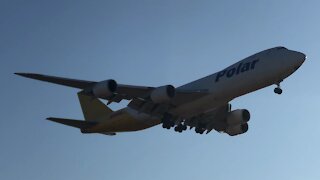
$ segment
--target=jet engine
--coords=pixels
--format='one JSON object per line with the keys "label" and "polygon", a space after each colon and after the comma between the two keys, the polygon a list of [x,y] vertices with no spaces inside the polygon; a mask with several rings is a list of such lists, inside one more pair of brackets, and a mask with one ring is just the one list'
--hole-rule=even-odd
{"label": "jet engine", "polygon": [[115,80],[109,79],[111,80],[107,80],[99,82],[93,86],[95,87],[92,88],[92,92],[95,97],[105,99],[113,95],[117,88],[117,84]]}
{"label": "jet engine", "polygon": [[224,131],[231,136],[233,136],[245,133],[248,131],[248,127],[249,128],[247,123],[243,123],[245,124],[239,124],[234,126],[230,126]]}
{"label": "jet engine", "polygon": [[231,111],[228,115],[226,121],[228,125],[228,126],[225,131],[225,132],[231,136],[242,134],[248,131],[248,125],[247,123],[250,119],[250,114],[248,110],[244,109],[236,109],[238,110]]}
{"label": "jet engine", "polygon": [[175,95],[175,88],[171,85],[165,85],[167,86],[162,86],[155,89],[151,92],[150,96],[151,100],[155,103],[169,103]]}
{"label": "jet engine", "polygon": [[244,109],[238,109],[233,111],[232,111],[228,114],[227,119],[227,123],[229,126],[233,126],[235,125],[247,123],[250,119],[250,114],[248,110]]}

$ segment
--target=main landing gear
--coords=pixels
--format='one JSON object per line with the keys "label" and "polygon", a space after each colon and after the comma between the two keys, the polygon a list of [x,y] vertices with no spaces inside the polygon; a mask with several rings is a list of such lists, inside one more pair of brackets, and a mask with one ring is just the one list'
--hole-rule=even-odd
{"label": "main landing gear", "polygon": [[205,129],[205,124],[198,123],[195,129],[195,132],[199,134],[203,134],[205,132],[206,128]]}
{"label": "main landing gear", "polygon": [[195,132],[199,134],[203,134],[205,130],[205,129],[200,127],[196,127],[195,130]]}
{"label": "main landing gear", "polygon": [[182,122],[180,122],[177,126],[174,120],[173,119],[172,115],[168,114],[164,114],[163,118],[162,119],[162,127],[166,129],[170,129],[170,128],[175,126],[174,130],[177,132],[181,133],[183,131],[187,130],[187,125],[186,125]]}
{"label": "main landing gear", "polygon": [[[176,122],[172,115],[167,113],[165,114],[164,114],[161,123],[162,121],[162,127],[166,129],[171,129],[173,126],[175,131],[180,133],[186,130],[187,130],[187,125],[185,121],[183,120],[181,120]],[[202,134],[207,130],[205,124],[200,124],[198,123],[196,127],[195,125],[195,132],[199,134]],[[190,126],[190,128],[191,130],[193,126]],[[206,132],[208,133],[212,130],[210,130]]]}
{"label": "main landing gear", "polygon": [[166,129],[171,129],[169,128],[174,127],[175,124],[173,120],[172,121],[172,116],[169,114],[164,114],[163,118],[162,119],[162,127]]}
{"label": "main landing gear", "polygon": [[180,123],[180,124],[175,127],[174,130],[177,132],[181,133],[183,131],[187,130],[187,126],[183,124]]}
{"label": "main landing gear", "polygon": [[283,91],[282,90],[280,87],[280,83],[275,84],[278,86],[274,89],[274,93],[279,94],[279,95],[282,94]]}

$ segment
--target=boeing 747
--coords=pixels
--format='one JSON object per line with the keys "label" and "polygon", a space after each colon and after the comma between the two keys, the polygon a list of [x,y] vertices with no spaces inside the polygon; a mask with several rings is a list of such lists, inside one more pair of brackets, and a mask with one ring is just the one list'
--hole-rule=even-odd
{"label": "boeing 747", "polygon": [[[248,110],[244,109],[240,109],[232,110],[229,102],[238,97],[271,85],[276,85],[274,92],[281,95],[280,83],[286,78],[296,71],[304,62],[306,58],[305,54],[282,47],[275,47],[255,54],[244,59],[218,72],[176,88],[172,85],[166,85],[157,87],[137,86],[132,85],[118,84],[115,80],[111,79],[99,82],[73,79],[29,73],[14,73],[16,74],[25,77],[80,89],[78,96],[84,116],[84,120],[78,120],[50,117],[46,119],[66,125],[75,127],[80,129],[82,133],[98,133],[108,135],[116,135],[116,133],[142,130],[148,128],[161,124],[163,128],[169,129],[173,127],[175,131],[180,132],[185,130],[195,128],[195,132],[200,134],[207,133],[213,130],[226,133],[231,136],[242,134],[248,131],[248,123],[250,119],[250,114]],[[113,112],[107,105],[114,102],[118,103],[123,100],[129,100],[127,107]],[[106,104],[100,100],[107,100]]]}

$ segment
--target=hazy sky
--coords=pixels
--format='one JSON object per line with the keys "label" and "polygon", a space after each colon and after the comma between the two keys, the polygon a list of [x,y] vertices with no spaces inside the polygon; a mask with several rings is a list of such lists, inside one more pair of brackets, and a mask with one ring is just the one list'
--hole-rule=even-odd
{"label": "hazy sky", "polygon": [[[63,179],[94,180],[110,179],[169,180],[219,179],[228,180],[240,179],[251,180],[263,179],[320,180],[320,144],[319,95],[320,38],[319,11],[320,5],[319,1],[277,0],[253,1],[249,0],[235,1],[157,0],[124,0],[72,1],[64,0],[46,1],[0,0],[0,62],[1,97],[0,144],[0,179],[7,180],[31,179],[36,180],[46,179],[50,180]],[[84,119],[74,89],[26,79],[13,75],[14,72],[31,72],[97,81],[112,78],[119,83],[140,85],[157,86],[167,84],[180,85],[215,72],[256,52],[279,45],[306,53],[309,58],[298,71],[282,83],[284,93],[280,96],[273,93],[273,86],[239,98],[232,101],[233,107],[250,109],[251,115],[250,128],[246,134],[234,137],[214,132],[207,135],[200,135],[191,130],[180,134],[159,126],[139,132],[125,133],[112,137],[101,135],[83,135],[76,129],[44,120],[49,116]],[[124,106],[126,102],[119,105],[112,105],[113,110]]]}

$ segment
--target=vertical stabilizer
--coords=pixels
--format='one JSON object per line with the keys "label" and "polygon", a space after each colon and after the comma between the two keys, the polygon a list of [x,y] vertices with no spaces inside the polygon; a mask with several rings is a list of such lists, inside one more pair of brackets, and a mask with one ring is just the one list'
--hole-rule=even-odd
{"label": "vertical stabilizer", "polygon": [[88,121],[98,122],[104,119],[102,118],[105,117],[106,117],[113,112],[110,108],[109,108],[97,98],[94,98],[96,97],[85,95],[82,91],[78,93],[78,96],[83,113],[85,120]]}

